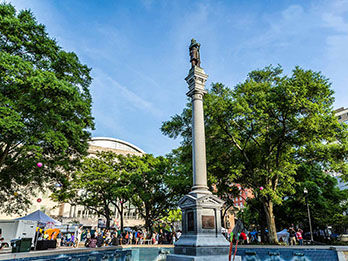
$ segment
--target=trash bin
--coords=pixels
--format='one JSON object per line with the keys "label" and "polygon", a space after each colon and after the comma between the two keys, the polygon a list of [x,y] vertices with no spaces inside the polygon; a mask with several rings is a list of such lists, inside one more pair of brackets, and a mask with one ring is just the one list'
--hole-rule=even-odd
{"label": "trash bin", "polygon": [[12,253],[25,252],[29,252],[31,248],[32,238],[23,238],[21,239],[17,239],[11,240],[12,252]]}
{"label": "trash bin", "polygon": [[22,238],[21,241],[20,245],[19,252],[29,252],[31,250],[32,238]]}
{"label": "trash bin", "polygon": [[14,239],[9,242],[11,242],[12,252],[13,253],[17,253],[19,252],[20,244],[21,240],[19,239]]}

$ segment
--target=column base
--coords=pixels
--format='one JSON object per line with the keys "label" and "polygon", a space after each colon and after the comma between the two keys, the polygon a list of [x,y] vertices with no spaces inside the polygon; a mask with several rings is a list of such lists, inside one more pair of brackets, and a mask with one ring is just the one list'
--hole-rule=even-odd
{"label": "column base", "polygon": [[212,194],[211,190],[210,192],[207,186],[193,186],[190,192],[189,193],[189,194],[195,196],[193,197],[199,198],[200,196],[204,196],[210,194]]}

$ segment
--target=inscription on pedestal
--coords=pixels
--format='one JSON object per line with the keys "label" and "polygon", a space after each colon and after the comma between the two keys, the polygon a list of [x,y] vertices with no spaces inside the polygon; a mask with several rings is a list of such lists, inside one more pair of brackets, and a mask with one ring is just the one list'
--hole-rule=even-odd
{"label": "inscription on pedestal", "polygon": [[187,212],[187,231],[194,231],[194,213],[192,211],[188,211],[190,212]]}
{"label": "inscription on pedestal", "polygon": [[208,216],[202,215],[202,228],[205,229],[214,229],[215,227],[215,221],[214,216]]}

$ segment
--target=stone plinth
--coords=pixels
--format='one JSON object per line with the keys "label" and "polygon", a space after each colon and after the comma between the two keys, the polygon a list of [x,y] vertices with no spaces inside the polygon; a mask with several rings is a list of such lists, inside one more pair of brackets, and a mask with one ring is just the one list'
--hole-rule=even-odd
{"label": "stone plinth", "polygon": [[203,194],[193,193],[184,196],[179,202],[179,205],[182,210],[182,223],[183,233],[179,240],[175,243],[174,254],[167,257],[167,260],[206,260],[204,258],[212,258],[214,255],[214,259],[220,256],[225,261],[228,254],[229,248],[229,244],[221,233],[221,208],[224,202],[220,199],[211,194]]}

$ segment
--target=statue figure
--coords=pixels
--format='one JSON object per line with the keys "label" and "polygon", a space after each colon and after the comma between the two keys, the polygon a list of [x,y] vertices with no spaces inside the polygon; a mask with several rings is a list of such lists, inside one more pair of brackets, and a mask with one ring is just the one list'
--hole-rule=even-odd
{"label": "statue figure", "polygon": [[189,49],[190,56],[190,60],[192,67],[196,66],[200,67],[200,44],[195,41],[197,40],[193,39],[192,38],[191,43]]}

